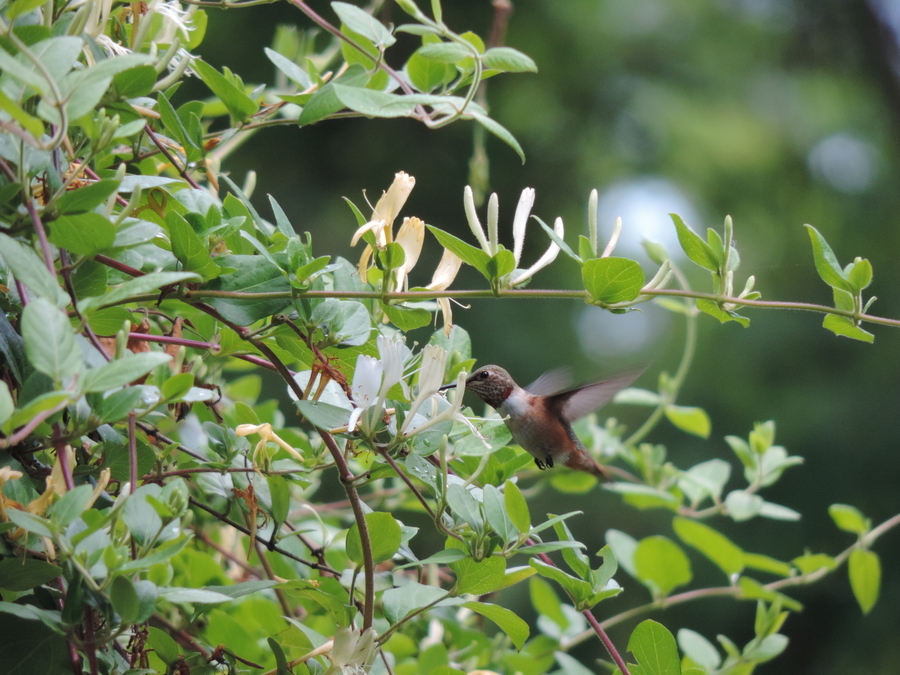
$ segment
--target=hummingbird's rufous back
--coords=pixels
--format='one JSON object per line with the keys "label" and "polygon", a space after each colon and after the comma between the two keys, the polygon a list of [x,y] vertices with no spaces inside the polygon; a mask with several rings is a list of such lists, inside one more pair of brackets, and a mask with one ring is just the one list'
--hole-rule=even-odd
{"label": "hummingbird's rufous back", "polygon": [[551,468],[558,462],[572,469],[585,471],[605,480],[612,480],[607,471],[590,456],[572,429],[571,424],[581,417],[602,407],[618,392],[631,384],[644,370],[628,372],[606,380],[562,391],[569,383],[569,378],[565,371],[549,371],[526,388],[519,387],[506,370],[496,365],[486,365],[473,372],[466,381],[466,389],[476,394],[486,403],[497,410],[512,434],[513,440],[533,456],[539,469]]}

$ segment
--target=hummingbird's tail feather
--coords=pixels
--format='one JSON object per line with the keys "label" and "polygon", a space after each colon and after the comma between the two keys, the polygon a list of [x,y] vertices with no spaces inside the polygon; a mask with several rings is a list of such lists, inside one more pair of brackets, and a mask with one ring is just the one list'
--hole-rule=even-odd
{"label": "hummingbird's tail feather", "polygon": [[564,465],[570,469],[584,471],[593,475],[602,481],[609,482],[614,480],[609,472],[600,464],[585,452],[571,452]]}

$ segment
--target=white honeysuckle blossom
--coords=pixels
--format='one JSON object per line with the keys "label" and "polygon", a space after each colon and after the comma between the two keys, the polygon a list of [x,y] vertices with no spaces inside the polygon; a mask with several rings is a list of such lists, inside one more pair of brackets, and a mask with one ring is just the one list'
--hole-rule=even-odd
{"label": "white honeysuckle blossom", "polygon": [[366,433],[371,433],[383,412],[385,400],[390,389],[402,381],[405,345],[402,340],[392,340],[385,336],[378,336],[377,341],[380,359],[366,355],[360,355],[357,360],[351,388],[352,401],[356,406],[351,414],[348,424],[348,432],[353,432],[358,424]]}
{"label": "white honeysuckle blossom", "polygon": [[[406,430],[401,434],[405,438],[409,438],[445,421],[453,421],[462,423],[487,447],[491,446],[484,437],[475,427],[471,419],[465,416],[461,411],[465,388],[466,379],[468,375],[465,371],[461,371],[457,376],[452,394],[452,401],[437,394],[437,390],[433,390],[430,395],[423,395],[429,390],[421,389],[419,396],[421,403],[428,401],[432,404],[431,417],[427,418],[421,414],[408,414],[409,425],[405,424]],[[415,412],[412,407],[410,413]]]}
{"label": "white honeysuckle blossom", "polygon": [[408,290],[407,276],[417,262],[424,243],[425,233],[425,222],[416,217],[406,217],[397,233],[395,241],[401,246],[404,252],[404,263],[394,271],[395,281],[395,289],[400,290]]}
{"label": "white honeysuckle blossom", "polygon": [[[446,290],[454,280],[462,264],[462,260],[448,249],[444,249],[442,257],[434,273],[431,283],[426,286],[427,289],[441,291]],[[452,311],[450,298],[436,298],[444,320],[444,332],[448,337],[452,328]]]}
{"label": "white honeysuckle blossom", "polygon": [[330,657],[332,662],[323,675],[366,675],[378,651],[378,646],[375,640],[377,634],[373,628],[368,628],[360,634],[355,628],[347,626],[338,628],[333,639],[333,645]]}
{"label": "white honeysuckle blossom", "polygon": [[[526,227],[535,199],[535,190],[527,187],[520,196],[513,222],[513,253],[516,268],[512,274],[508,283],[511,288],[531,278],[536,272],[550,264],[558,255],[560,248],[553,240],[543,255],[531,267],[520,271],[519,266],[524,243]],[[467,185],[464,192],[464,207],[469,226],[485,253],[493,257],[499,251],[498,232],[498,204],[496,194],[491,195],[488,206],[488,233],[487,237],[477,215],[472,189]],[[561,239],[564,235],[564,226],[561,218],[556,218],[553,229]]]}
{"label": "white honeysuckle blossom", "polygon": [[[372,232],[375,236],[377,248],[383,248],[393,240],[392,229],[393,223],[409,196],[415,184],[415,178],[403,172],[398,172],[395,176],[393,183],[377,202],[369,221],[357,229],[351,240],[351,245],[355,246],[366,232]],[[362,254],[358,265],[361,280],[365,283],[370,259],[373,253],[372,247],[367,245]]]}
{"label": "white honeysuckle blossom", "polygon": [[419,374],[419,392],[409,409],[399,432],[404,433],[413,420],[416,413],[425,401],[436,395],[443,382],[447,353],[444,349],[436,345],[429,344],[424,347],[422,355],[422,364]]}

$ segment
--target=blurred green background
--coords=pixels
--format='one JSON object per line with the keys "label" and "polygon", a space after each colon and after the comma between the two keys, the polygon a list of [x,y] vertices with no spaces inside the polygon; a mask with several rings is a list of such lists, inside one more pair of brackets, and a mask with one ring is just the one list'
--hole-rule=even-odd
{"label": "blurred green background", "polygon": [[[737,287],[752,273],[764,298],[831,303],[830,291],[816,276],[804,223],[812,223],[828,239],[843,265],[858,255],[869,258],[875,268],[873,313],[900,317],[898,138],[900,107],[897,37],[891,19],[900,16],[900,2],[817,0],[518,0],[505,41],[536,59],[537,75],[505,75],[489,80],[486,95],[493,116],[515,134],[527,154],[526,164],[496,138],[489,138],[490,186],[500,197],[501,240],[511,247],[511,220],[521,188],[536,188],[535,213],[548,223],[563,216],[570,243],[585,231],[588,192],[600,190],[600,225],[607,237],[615,217],[623,216],[627,239],[653,238],[678,251],[666,212],[677,211],[700,233],[732,216],[742,261]],[[836,529],[826,511],[831,502],[852,503],[877,523],[900,511],[897,380],[900,332],[874,327],[874,346],[836,337],[821,327],[822,316],[800,312],[748,311],[749,329],[701,317],[698,356],[679,403],[705,407],[714,422],[709,441],[686,436],[663,423],[649,439],[667,445],[670,458],[682,469],[714,456],[732,460],[724,435],[746,436],[755,421],[777,420],[777,442],[806,459],[763,496],[803,512],[803,520],[792,524],[757,518],[739,525],[719,518],[711,522],[747,550],[789,559],[809,550],[837,554],[854,540]],[[268,192],[280,202],[298,230],[312,232],[316,253],[359,258],[349,243],[356,221],[340,198],[346,195],[362,206],[364,189],[373,201],[401,169],[418,179],[404,212],[472,241],[463,217],[462,196],[473,146],[473,124],[464,122],[433,132],[410,120],[353,120],[265,130],[252,137],[225,165],[239,185],[250,168],[259,173],[254,202],[269,217]],[[479,300],[454,314],[471,336],[478,363],[500,363],[524,383],[552,367],[571,364],[582,381],[640,362],[651,365],[638,384],[653,389],[660,370],[675,370],[683,343],[683,320],[649,304],[627,316],[611,315],[578,301],[544,302]],[[868,617],[861,616],[843,570],[810,588],[791,593],[807,607],[783,627],[792,641],[786,653],[759,670],[769,674],[900,673],[900,533],[892,532],[877,543],[884,571],[881,599]],[[209,11],[210,27],[199,54],[218,67],[229,66],[248,82],[273,82],[275,70],[263,54],[280,23],[311,27],[297,10],[283,3],[237,11]],[[576,536],[598,550],[605,530],[614,526],[638,538],[659,532],[672,537],[667,513],[637,511],[600,489],[578,497],[545,490],[531,505],[533,515],[579,509],[587,514],[570,522]],[[721,632],[741,645],[751,638],[755,603],[713,598],[652,616],[672,628],[687,626],[712,639]],[[489,0],[446,1],[444,18],[453,29],[488,35],[493,13]],[[537,276],[531,287],[576,288],[579,272],[574,262],[562,258]],[[622,572],[627,593],[597,609],[604,617],[648,596]],[[411,283],[427,284],[441,251],[430,236]],[[530,265],[548,245],[544,233],[533,223],[522,262]],[[692,556],[696,584],[721,585],[724,581],[707,561]],[[482,279],[466,268],[453,288],[482,288]],[[696,290],[709,290],[707,274],[684,263]],[[609,408],[633,427],[642,419],[631,409]],[[642,252],[623,243],[619,251],[654,269]],[[574,654],[585,660],[602,654],[595,640]],[[415,38],[400,36],[397,58],[418,46]],[[633,624],[613,629],[613,639],[623,647]],[[400,24],[405,15],[394,5],[381,14]],[[505,600],[528,617],[529,605],[512,597]],[[313,2],[318,12],[335,19],[326,2]],[[425,341],[429,328],[409,338]]]}

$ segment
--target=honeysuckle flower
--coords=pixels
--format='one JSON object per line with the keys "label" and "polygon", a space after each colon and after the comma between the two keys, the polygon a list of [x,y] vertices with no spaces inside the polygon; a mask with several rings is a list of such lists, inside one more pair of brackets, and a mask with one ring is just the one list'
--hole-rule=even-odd
{"label": "honeysuckle flower", "polygon": [[12,469],[7,466],[5,466],[0,469],[0,518],[5,523],[8,519],[6,512],[6,507],[8,503],[12,507],[16,502],[7,498],[3,494],[3,487],[7,481],[23,478],[23,472]]}
{"label": "honeysuckle flower", "polygon": [[[415,178],[403,172],[398,172],[395,176],[393,183],[377,202],[370,220],[356,230],[351,240],[351,245],[355,246],[362,236],[367,232],[372,232],[375,237],[377,247],[382,248],[392,241],[392,229],[393,223],[415,185]],[[373,252],[371,246],[367,245],[360,258],[359,269],[361,279],[365,284],[368,266]]]}
{"label": "honeysuckle flower", "polygon": [[357,360],[351,390],[352,400],[356,407],[351,414],[348,424],[348,432],[353,433],[358,423],[366,433],[371,433],[382,414],[385,400],[390,389],[403,380],[404,344],[402,340],[392,340],[385,336],[378,336],[377,341],[380,359],[366,355],[360,355]]}
{"label": "honeysuckle flower", "polygon": [[333,646],[330,657],[332,662],[330,667],[326,670],[324,675],[366,675],[378,651],[378,646],[375,640],[377,634],[373,628],[368,628],[360,634],[355,628],[347,626],[338,628],[333,640]]}
{"label": "honeysuckle flower", "polygon": [[[470,432],[482,441],[486,447],[490,447],[483,435],[477,430],[471,420],[464,415],[461,411],[467,375],[466,371],[461,371],[458,375],[452,391],[452,400],[437,396],[422,397],[424,402],[430,399],[432,403],[432,416],[422,421],[424,416],[420,414],[415,415],[415,420],[410,423],[403,436],[408,438],[424,431],[440,423],[450,420],[462,423],[467,426]],[[408,419],[413,417],[412,413],[408,415]],[[437,364],[431,366],[436,369]],[[443,409],[439,410],[443,404]],[[411,413],[415,411],[411,409]]]}
{"label": "honeysuckle flower", "polygon": [[[533,265],[526,270],[514,272],[510,285],[515,286],[529,279],[535,273],[555,260],[561,248],[554,242],[551,243],[547,250]],[[564,236],[564,227],[562,219],[557,217],[554,222],[554,232],[562,239]],[[518,267],[518,258],[515,259]]]}
{"label": "honeysuckle flower", "polygon": [[[462,260],[448,249],[445,249],[440,262],[434,273],[431,283],[426,286],[427,289],[441,291],[446,290],[454,280],[462,264]],[[450,298],[438,298],[437,301],[440,307],[444,322],[444,328],[445,334],[449,335],[452,328],[452,312]]]}
{"label": "honeysuckle flower", "polygon": [[[518,269],[524,244],[526,227],[535,199],[535,190],[527,187],[520,196],[513,222],[513,254],[516,267],[508,282],[509,287],[516,286],[531,278],[535,273],[555,260],[560,250],[559,246],[552,240],[547,250],[532,266],[525,270]],[[484,252],[492,257],[501,249],[498,241],[498,206],[496,194],[491,195],[488,205],[488,232],[487,237],[477,215],[472,190],[468,185],[464,191],[464,204],[466,216],[472,231]],[[562,218],[557,218],[554,223],[554,232],[561,237],[565,234]]]}
{"label": "honeysuckle flower", "polygon": [[266,459],[265,449],[268,442],[270,441],[275,443],[299,461],[304,461],[304,458],[290,445],[276,434],[269,423],[264,423],[259,425],[247,424],[238,425],[235,430],[236,435],[240,437],[255,434],[260,435],[260,440],[254,448],[252,460],[253,464],[265,463]]}
{"label": "honeysuckle flower", "polygon": [[405,218],[397,233],[395,241],[402,246],[405,255],[403,265],[394,271],[395,279],[395,289],[404,290],[408,289],[407,276],[417,262],[424,243],[425,229],[425,223],[417,217]]}
{"label": "honeysuckle flower", "polygon": [[419,392],[409,409],[400,430],[401,434],[406,430],[419,408],[429,399],[437,394],[440,387],[443,383],[447,353],[444,349],[437,345],[429,344],[424,347],[422,355],[422,364],[419,374]]}

